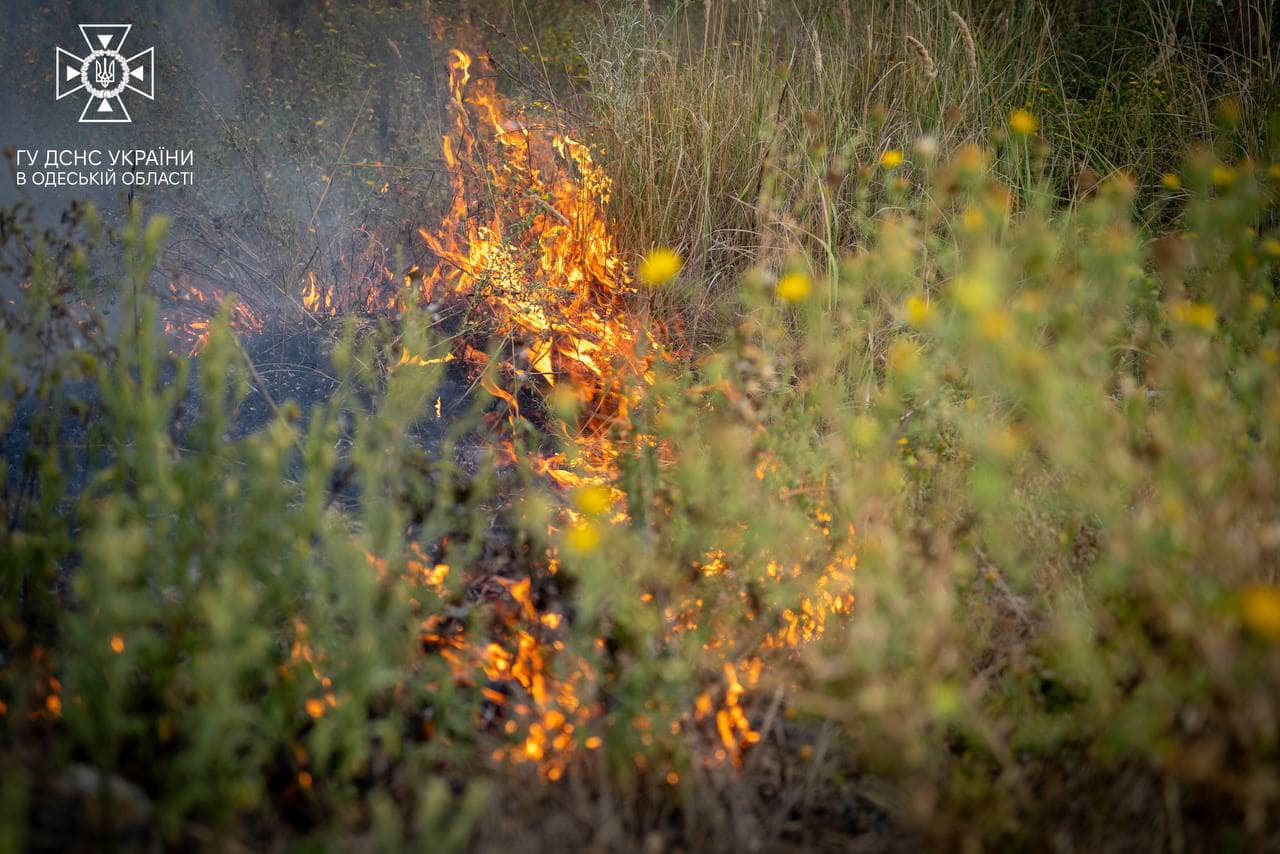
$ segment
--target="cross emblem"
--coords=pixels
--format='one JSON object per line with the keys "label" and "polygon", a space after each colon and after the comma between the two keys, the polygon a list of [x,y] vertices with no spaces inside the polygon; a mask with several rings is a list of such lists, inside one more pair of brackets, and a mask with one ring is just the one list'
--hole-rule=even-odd
{"label": "cross emblem", "polygon": [[131,29],[132,24],[80,24],[79,28],[90,52],[82,58],[58,46],[56,53],[56,101],[82,90],[88,93],[88,100],[79,120],[83,123],[130,123],[131,119],[123,101],[124,91],[130,90],[150,100],[154,98],[154,48],[149,48],[131,57],[125,57],[121,49]]}

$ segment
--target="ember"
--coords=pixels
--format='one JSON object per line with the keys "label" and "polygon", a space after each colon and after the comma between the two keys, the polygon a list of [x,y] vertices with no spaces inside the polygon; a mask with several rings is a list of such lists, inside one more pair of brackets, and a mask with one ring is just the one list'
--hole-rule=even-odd
{"label": "ember", "polygon": [[[210,321],[217,312],[226,297],[226,293],[223,289],[209,285],[201,287],[190,281],[189,277],[179,276],[168,282],[168,294],[172,301],[170,318],[164,322],[164,332],[180,344],[188,355],[195,356],[203,349],[208,340]],[[229,320],[231,328],[239,332],[252,334],[263,332],[264,322],[251,307],[240,298],[232,302]]]}

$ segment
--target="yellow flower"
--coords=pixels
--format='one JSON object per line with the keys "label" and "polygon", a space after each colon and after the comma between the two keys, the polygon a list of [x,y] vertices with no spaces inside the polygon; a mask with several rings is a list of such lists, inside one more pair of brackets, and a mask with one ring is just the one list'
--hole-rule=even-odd
{"label": "yellow flower", "polygon": [[880,165],[886,169],[894,169],[903,163],[904,157],[902,151],[895,149],[888,149],[880,156]]}
{"label": "yellow flower", "polygon": [[1178,175],[1170,173],[1166,173],[1161,180],[1162,185],[1167,189],[1176,190],[1182,186],[1181,181]]}
{"label": "yellow flower", "polygon": [[921,365],[920,354],[916,347],[905,339],[897,339],[889,348],[886,354],[887,363],[891,370],[906,374],[913,374]]}
{"label": "yellow flower", "polygon": [[657,287],[669,281],[679,273],[682,267],[682,260],[676,252],[668,248],[655,248],[642,260],[637,269],[637,275],[641,282],[652,287]]}
{"label": "yellow flower", "polygon": [[953,284],[953,297],[962,308],[977,313],[985,312],[994,308],[998,298],[996,284],[990,275],[980,269],[959,275]]}
{"label": "yellow flower", "polygon": [[1213,184],[1221,189],[1231,185],[1234,181],[1236,176],[1234,170],[1225,166],[1219,165],[1214,167],[1211,172],[1211,179]]}
{"label": "yellow flower", "polygon": [[1038,129],[1038,121],[1034,115],[1025,109],[1016,109],[1010,115],[1008,121],[1010,129],[1021,136],[1028,136],[1034,134]]}
{"label": "yellow flower", "polygon": [[1273,238],[1267,238],[1261,242],[1261,249],[1270,256],[1280,258],[1280,240]]}
{"label": "yellow flower", "polygon": [[1004,338],[1008,334],[1010,318],[1006,311],[998,309],[982,313],[979,319],[979,332],[986,338],[990,340],[998,340]]}
{"label": "yellow flower", "polygon": [[325,712],[325,706],[323,701],[318,698],[309,698],[305,705],[307,713],[312,719],[317,719],[323,716]]}
{"label": "yellow flower", "polygon": [[1170,313],[1174,320],[1189,326],[1197,327],[1205,331],[1212,332],[1216,326],[1216,311],[1213,306],[1203,303],[1192,303],[1181,301],[1170,306]]}
{"label": "yellow flower", "polygon": [[982,210],[973,206],[967,206],[963,211],[961,215],[961,224],[964,229],[969,232],[978,232],[984,227],[986,219]]}
{"label": "yellow flower", "polygon": [[593,551],[598,547],[601,538],[600,531],[594,523],[586,520],[582,520],[570,527],[565,536],[565,542],[569,550],[580,553],[587,553]]}
{"label": "yellow flower", "polygon": [[578,509],[583,513],[590,516],[600,516],[608,511],[613,501],[612,491],[608,486],[597,484],[584,487],[575,494],[575,503]]}
{"label": "yellow flower", "polygon": [[912,326],[919,327],[923,326],[927,321],[934,311],[932,307],[926,300],[913,296],[906,301],[905,312],[908,321]]}
{"label": "yellow flower", "polygon": [[778,296],[785,301],[795,303],[802,301],[807,298],[811,290],[812,284],[808,275],[802,272],[793,272],[783,276],[778,280],[776,288]]}
{"label": "yellow flower", "polygon": [[962,146],[957,150],[951,162],[952,167],[962,179],[972,179],[981,175],[987,168],[991,160],[991,152],[970,143]]}
{"label": "yellow flower", "polygon": [[1244,624],[1251,632],[1270,642],[1280,642],[1280,590],[1270,585],[1256,585],[1241,591],[1239,599],[1239,609]]}

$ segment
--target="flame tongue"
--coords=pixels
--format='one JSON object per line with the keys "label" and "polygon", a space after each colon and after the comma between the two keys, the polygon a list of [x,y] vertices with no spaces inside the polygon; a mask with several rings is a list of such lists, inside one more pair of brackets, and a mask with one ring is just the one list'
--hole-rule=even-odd
{"label": "flame tongue", "polygon": [[[564,445],[577,459],[552,454],[533,460],[533,469],[563,489],[615,481],[619,442],[643,440],[632,434],[628,413],[652,380],[649,361],[666,355],[648,331],[632,324],[625,307],[634,289],[604,215],[612,184],[583,144],[561,133],[543,130],[507,115],[490,76],[478,74],[471,56],[455,48],[448,59],[454,124],[442,144],[452,178],[453,202],[437,229],[421,233],[440,261],[423,282],[429,297],[460,295],[489,309],[490,333],[511,340],[516,356],[498,365],[497,380],[485,386],[517,412],[517,397],[501,383],[526,377],[569,390],[583,405],[583,412]],[[696,593],[661,608],[670,639],[704,624],[713,639],[702,646],[710,672],[720,668],[724,680],[698,697],[692,719],[714,729],[720,743],[703,762],[736,762],[762,736],[752,728],[743,705],[744,696],[760,679],[763,651],[790,649],[822,636],[828,618],[852,609],[851,576],[856,557],[833,547],[830,560],[783,618],[783,625],[765,633],[757,648],[740,648],[733,639],[754,616],[735,609],[707,609]],[[521,747],[500,754],[516,761],[535,761],[552,780],[559,776],[578,743],[571,729],[591,719],[593,708],[579,701],[579,690],[593,688],[593,669],[555,638],[559,614],[537,613],[527,580],[505,586],[519,609],[510,611],[508,646],[489,644],[482,657],[487,678],[514,680],[527,698],[507,705],[527,723]],[[715,550],[700,569],[733,587],[739,573],[726,553]],[[769,563],[769,577],[799,581],[804,569]],[[830,515],[819,514],[813,525],[828,538]],[[488,358],[468,347],[466,357],[474,364],[488,364]],[[514,446],[504,443],[505,457],[515,459]],[[588,738],[581,743],[590,750],[599,739]],[[744,599],[750,573],[742,573]],[[507,703],[498,691],[489,701]],[[631,722],[643,731],[647,718]],[[557,675],[546,669],[554,657]]]}
{"label": "flame tongue", "polygon": [[[612,185],[585,145],[559,132],[508,115],[491,76],[480,73],[470,54],[454,49],[448,59],[452,125],[441,141],[451,176],[452,201],[437,227],[419,232],[438,260],[421,281],[425,301],[457,302],[482,321],[483,332],[504,345],[495,359],[463,339],[450,354],[429,357],[402,351],[397,366],[459,361],[484,370],[484,388],[507,403],[510,420],[518,417],[520,383],[571,395],[583,405],[576,424],[558,424],[565,453],[536,455],[531,468],[561,489],[614,482],[621,442],[646,440],[631,433],[630,411],[652,381],[651,360],[667,356],[648,329],[634,324],[625,308],[635,289],[604,215]],[[501,721],[504,734],[517,737],[513,746],[496,750],[494,758],[533,763],[550,779],[559,779],[578,748],[597,749],[602,739],[584,732],[604,711],[593,700],[603,677],[586,657],[566,647],[559,633],[564,618],[556,602],[539,604],[532,577],[474,579],[477,597],[493,606],[492,636],[469,638],[467,627],[442,612],[425,617],[421,627],[422,645],[448,663],[453,679],[480,688],[482,728]],[[822,636],[828,619],[851,612],[854,555],[834,548],[829,564],[814,577],[802,565],[770,560],[765,572],[771,580],[807,583],[806,590],[753,648],[734,641],[755,614],[707,604],[696,591],[663,603],[644,593],[640,602],[658,611],[668,641],[700,628],[712,639],[701,645],[705,672],[724,674],[699,695],[690,713],[672,725],[699,724],[719,740],[703,762],[736,762],[758,739],[742,702],[760,680],[763,652],[789,650]],[[395,314],[403,310],[384,265],[379,276],[356,291],[323,284],[310,273],[301,287],[300,307],[313,317],[330,317],[354,308]],[[312,650],[300,625],[294,663],[310,670],[322,693],[308,701],[307,713],[316,718],[337,702],[330,678],[322,672],[323,654]],[[695,568],[747,602],[751,575],[718,548]],[[404,580],[442,595],[450,569],[411,543]],[[170,286],[173,296],[187,304],[203,304],[208,297],[198,288]],[[193,353],[203,344],[208,324],[201,319],[187,324]],[[238,329],[260,330],[262,322],[246,308],[231,318]],[[515,444],[506,440],[497,447],[505,462],[516,461]],[[387,563],[372,553],[367,558],[379,577],[387,577]],[[830,515],[818,514],[813,525],[829,538]],[[646,740],[651,722],[643,715],[632,723]],[[557,573],[557,557],[548,551],[548,575]]]}
{"label": "flame tongue", "polygon": [[[472,56],[454,48],[448,58],[453,125],[442,141],[444,158],[451,171],[453,201],[438,228],[419,232],[440,260],[424,281],[425,295],[465,295],[489,308],[489,331],[516,344],[516,357],[502,367],[503,380],[530,376],[551,385],[567,381],[587,412],[575,438],[583,465],[597,476],[607,474],[612,456],[604,433],[610,428],[625,430],[629,404],[626,378],[644,380],[648,365],[638,346],[643,339],[648,353],[656,351],[653,340],[634,326],[624,310],[626,297],[634,292],[627,269],[604,219],[612,184],[584,144],[560,133],[549,132],[507,115],[490,76],[477,74]],[[486,388],[516,407],[512,392],[491,384]],[[578,481],[570,472],[559,472],[555,479],[563,485]]]}
{"label": "flame tongue", "polygon": [[[207,284],[202,287],[193,282],[188,275],[179,274],[168,282],[166,297],[170,300],[169,317],[164,323],[164,331],[183,347],[189,356],[195,356],[203,349],[209,338],[210,320],[217,312],[226,295],[223,289]],[[237,299],[230,308],[229,325],[236,331],[252,334],[263,332],[264,324],[262,318],[243,300]]]}
{"label": "flame tongue", "polygon": [[[483,307],[482,326],[491,338],[503,341],[502,356],[482,380],[490,393],[507,402],[512,420],[518,413],[517,389],[523,381],[571,394],[582,404],[578,423],[558,426],[573,464],[562,454],[541,454],[531,461],[534,470],[564,490],[613,478],[617,446],[629,433],[628,413],[649,378],[649,360],[661,352],[652,336],[635,325],[626,310],[627,299],[635,290],[604,215],[612,184],[585,145],[567,136],[508,114],[490,75],[481,73],[471,55],[455,48],[447,58],[453,124],[442,140],[443,155],[451,174],[452,202],[436,228],[419,232],[439,260],[423,280],[424,299],[463,301],[472,317]],[[518,608],[502,608],[505,642],[472,645],[460,639],[441,652],[454,664],[455,677],[468,682],[483,673],[485,700],[507,717],[506,733],[520,733],[519,743],[494,755],[518,762],[535,761],[543,773],[555,780],[583,741],[574,732],[600,713],[583,695],[592,692],[595,673],[588,661],[570,652],[556,636],[562,617],[555,611],[536,608],[529,578],[517,582],[495,579]],[[464,342],[457,355],[473,366],[490,366],[490,357]],[[514,460],[517,452],[511,442],[501,443],[504,458]],[[587,738],[588,749],[600,741]]]}

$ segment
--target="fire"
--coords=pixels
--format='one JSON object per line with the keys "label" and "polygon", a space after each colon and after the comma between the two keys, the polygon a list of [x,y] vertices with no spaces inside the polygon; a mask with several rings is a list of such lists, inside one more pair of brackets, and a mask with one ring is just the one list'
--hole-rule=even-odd
{"label": "fire", "polygon": [[649,362],[661,352],[656,340],[629,315],[626,302],[634,290],[628,268],[608,227],[604,211],[612,190],[610,179],[594,161],[588,146],[559,132],[551,132],[506,115],[491,76],[475,74],[472,56],[456,49],[449,54],[449,84],[454,124],[442,140],[443,155],[450,169],[453,201],[437,228],[419,232],[440,260],[422,283],[428,300],[439,294],[479,301],[492,312],[487,320],[492,336],[512,342],[514,356],[485,387],[509,404],[513,418],[519,410],[515,392],[524,382],[547,387],[565,384],[582,405],[584,414],[571,441],[578,451],[578,472],[570,472],[563,459],[543,459],[536,464],[564,487],[608,479],[614,452],[605,434],[626,433],[628,412],[635,402],[635,380],[649,378]]}
{"label": "fire", "polygon": [[[204,347],[208,340],[211,319],[218,311],[226,296],[226,291],[211,285],[199,286],[192,282],[188,276],[179,275],[167,283],[168,296],[171,302],[170,318],[164,322],[164,332],[180,344],[189,356],[197,355]],[[244,300],[237,297],[230,308],[229,323],[233,330],[251,334],[262,332],[265,324],[258,313]]]}
{"label": "fire", "polygon": [[[470,344],[460,344],[459,355],[482,374],[483,387],[506,404],[508,420],[519,418],[521,388],[570,394],[582,407],[577,424],[560,426],[561,438],[573,454],[541,454],[528,461],[534,471],[564,490],[611,480],[618,443],[628,439],[630,410],[642,385],[651,380],[650,361],[662,354],[657,342],[626,310],[633,289],[630,273],[605,219],[611,183],[584,143],[509,116],[490,76],[480,74],[471,55],[455,48],[447,58],[453,123],[441,144],[451,175],[452,202],[437,226],[419,233],[439,260],[421,280],[423,301],[458,301],[487,311],[480,324],[488,338],[506,343],[496,364]],[[486,684],[481,696],[506,719],[501,730],[516,740],[510,749],[498,749],[494,756],[513,762],[533,762],[549,779],[558,779],[581,744],[582,728],[602,714],[597,702],[586,699],[599,685],[591,664],[570,652],[559,637],[563,615],[536,600],[530,577],[519,580],[498,579],[510,604],[499,608],[507,631],[503,642],[491,641],[478,651],[461,638],[442,639],[433,620],[426,628],[453,666],[455,678],[474,682],[477,667]],[[515,445],[504,441],[500,450],[509,462],[518,459]],[[304,292],[304,300],[320,298],[315,288]],[[555,555],[548,554],[548,572],[555,573]]]}
{"label": "fire", "polygon": [[[418,231],[436,260],[426,271],[413,267],[402,279],[427,302],[462,305],[481,334],[460,337],[444,355],[401,351],[392,369],[457,361],[474,372],[485,389],[501,402],[509,424],[521,417],[522,391],[576,401],[578,419],[544,425],[561,439],[561,453],[539,452],[523,462],[564,494],[590,495],[600,500],[563,510],[555,525],[564,530],[627,522],[625,494],[616,486],[616,461],[627,443],[654,443],[633,430],[629,415],[653,383],[655,362],[672,358],[658,332],[628,311],[636,287],[605,216],[613,186],[585,143],[509,112],[492,78],[469,53],[454,48],[447,58],[452,125],[441,141],[451,178],[451,203],[436,226]],[[539,597],[536,577],[488,579],[486,637],[467,637],[472,629],[438,611],[423,615],[419,636],[423,650],[445,662],[454,682],[474,688],[480,703],[477,725],[502,732],[508,742],[491,754],[498,760],[534,764],[547,779],[559,779],[579,751],[600,748],[603,722],[602,675],[587,657],[566,647],[567,615]],[[816,578],[802,578],[801,567],[776,558],[763,569],[770,581],[807,583],[808,589],[776,623],[753,633],[754,645],[740,644],[741,622],[756,620],[747,576],[726,551],[712,550],[694,570],[705,582],[740,589],[742,611],[731,618],[710,611],[699,597],[659,602],[649,593],[640,601],[656,610],[672,643],[700,628],[708,630],[700,664],[708,680],[697,701],[672,724],[672,732],[696,728],[715,741],[701,762],[736,764],[763,735],[752,727],[746,701],[767,667],[761,655],[795,648],[823,636],[830,619],[851,612],[854,555],[836,553]],[[383,267],[351,290],[307,274],[296,299],[311,318],[333,317],[352,311],[396,315],[402,310],[395,276]],[[297,624],[291,659],[317,686],[304,711],[315,719],[339,701],[324,670],[325,654],[310,647],[306,625]],[[445,600],[447,580],[461,575],[411,543],[401,577],[409,588],[426,588]],[[210,310],[178,327],[193,355],[204,345]],[[176,300],[217,306],[221,293],[170,284]],[[263,321],[239,303],[231,312],[234,329],[260,332]],[[652,722],[645,715],[631,722],[645,745],[652,744]],[[496,448],[503,461],[517,463],[521,451],[508,439]],[[368,553],[369,564],[381,579],[389,578],[388,561]],[[548,577],[558,572],[558,554],[548,549],[544,566]],[[813,529],[830,537],[830,517],[818,513]],[[482,339],[502,344],[490,357]]]}
{"label": "fire", "polygon": [[[473,56],[454,48],[448,60],[453,125],[441,143],[452,181],[452,203],[437,227],[419,232],[440,260],[422,283],[424,300],[457,299],[489,309],[486,331],[491,337],[511,342],[510,353],[493,366],[488,356],[465,344],[461,355],[470,365],[486,369],[485,388],[506,403],[510,420],[518,417],[520,387],[576,398],[582,415],[560,433],[567,452],[537,455],[529,466],[561,490],[607,496],[612,507],[624,506],[624,493],[613,484],[621,443],[653,441],[632,433],[628,414],[653,381],[652,363],[668,356],[650,328],[639,326],[626,308],[635,288],[604,214],[613,187],[586,145],[558,131],[541,128],[508,114],[490,75],[479,73]],[[503,731],[523,736],[515,748],[494,753],[513,762],[534,761],[550,779],[557,779],[580,743],[575,731],[599,711],[582,697],[599,686],[588,662],[571,656],[556,634],[562,617],[539,607],[528,579],[502,582],[511,604],[503,610],[512,641],[485,645],[479,664],[490,684],[483,696],[511,714]],[[783,614],[783,625],[766,632],[755,650],[737,651],[734,626],[725,625],[704,648],[709,667],[721,670],[724,683],[706,689],[684,720],[712,725],[721,744],[706,761],[740,762],[743,752],[760,739],[744,708],[745,695],[760,681],[763,663],[756,652],[796,647],[822,636],[829,617],[851,611],[853,555],[834,555],[810,593]],[[668,605],[661,613],[672,639],[708,620],[701,598]],[[735,570],[724,551],[710,552],[700,573],[733,582]],[[766,572],[776,580],[798,578],[801,569],[771,562]],[[562,520],[568,530],[593,524],[566,506]],[[652,743],[646,716],[633,722],[644,744]],[[830,515],[818,513],[813,527],[829,538]],[[519,686],[519,701],[491,686],[513,682]],[[455,638],[450,651],[460,663],[467,644]],[[506,460],[515,461],[517,449],[508,441],[501,446]],[[616,512],[608,522],[625,523],[626,513]],[[556,572],[555,554],[548,554],[548,573]],[[590,749],[600,741],[590,736],[581,743]],[[596,516],[609,508],[591,507]]]}

